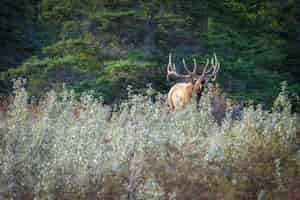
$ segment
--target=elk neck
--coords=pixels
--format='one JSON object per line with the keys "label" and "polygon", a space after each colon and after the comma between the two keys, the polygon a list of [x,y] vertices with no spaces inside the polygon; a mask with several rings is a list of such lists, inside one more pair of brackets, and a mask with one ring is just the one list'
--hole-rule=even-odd
{"label": "elk neck", "polygon": [[204,85],[199,81],[201,80],[197,80],[193,85],[192,83],[193,87],[193,93],[195,93],[196,97],[197,104],[198,104],[202,96],[204,88]]}

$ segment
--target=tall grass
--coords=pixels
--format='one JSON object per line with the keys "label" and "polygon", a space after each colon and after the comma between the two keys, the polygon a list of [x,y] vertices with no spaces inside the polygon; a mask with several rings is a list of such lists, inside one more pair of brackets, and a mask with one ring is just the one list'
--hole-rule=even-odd
{"label": "tall grass", "polygon": [[209,90],[202,98],[199,111],[194,110],[196,106],[192,104],[185,109],[168,114],[163,95],[158,95],[155,100],[149,96],[135,95],[129,89],[129,96],[110,117],[110,110],[98,99],[87,93],[77,99],[72,91],[65,90],[61,93],[49,92],[38,105],[28,104],[28,96],[21,79],[15,83],[14,100],[1,122],[0,135],[0,198],[27,199],[165,199],[300,199],[300,173],[299,121],[292,111],[284,85],[274,104],[273,110],[264,110],[259,106],[245,106],[238,121],[232,118],[232,110],[227,109],[222,123],[217,123],[213,114],[213,96]]}

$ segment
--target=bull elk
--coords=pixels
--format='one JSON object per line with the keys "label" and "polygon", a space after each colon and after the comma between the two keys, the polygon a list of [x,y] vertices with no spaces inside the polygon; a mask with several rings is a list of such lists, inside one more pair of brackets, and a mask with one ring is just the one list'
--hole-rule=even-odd
{"label": "bull elk", "polygon": [[212,59],[207,59],[205,65],[201,74],[198,74],[197,71],[198,65],[197,67],[196,59],[193,59],[194,63],[193,71],[189,70],[184,59],[183,60],[183,66],[187,74],[180,74],[176,72],[176,66],[172,62],[172,56],[170,53],[169,58],[169,62],[167,66],[167,79],[168,81],[170,76],[174,76],[181,79],[185,80],[185,82],[176,84],[172,86],[168,94],[168,100],[167,98],[169,110],[171,112],[185,106],[190,103],[193,94],[196,94],[197,108],[204,89],[204,87],[209,80],[215,81],[218,72],[220,68],[220,63],[219,63],[216,55],[214,54]]}

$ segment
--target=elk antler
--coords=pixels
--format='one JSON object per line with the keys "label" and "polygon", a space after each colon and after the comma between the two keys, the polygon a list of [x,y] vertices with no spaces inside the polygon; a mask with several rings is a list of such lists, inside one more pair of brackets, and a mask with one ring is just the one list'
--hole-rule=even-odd
{"label": "elk antler", "polygon": [[[179,74],[176,72],[176,68],[175,64],[172,63],[172,56],[170,52],[169,57],[169,62],[167,68],[167,80],[169,80],[169,76],[172,75],[179,78],[190,78],[195,76],[199,76],[197,74],[197,67],[198,69],[197,63],[195,57],[193,60],[194,64],[193,71],[190,71],[187,66],[184,57],[183,60],[182,59],[184,69],[186,70],[187,74]],[[213,59],[212,57],[210,61],[207,57],[206,63],[202,72],[201,77],[206,78],[212,78],[213,82],[216,78],[216,76],[220,68],[220,64],[218,61],[216,54],[214,52]],[[209,66],[210,64],[210,68]]]}
{"label": "elk antler", "polygon": [[209,66],[209,59],[207,59],[206,64],[203,71],[201,76],[204,77],[206,77],[211,78],[212,76],[212,81],[215,81],[216,77],[217,74],[220,68],[220,63],[219,63],[216,55],[214,52],[213,59],[212,57],[210,64],[211,62],[211,65],[209,69],[207,71],[208,64]]}
{"label": "elk antler", "polygon": [[172,75],[176,76],[174,77],[183,78],[191,78],[195,71],[196,71],[194,67],[194,69],[193,72],[189,71],[187,67],[186,66],[185,60],[183,58],[183,63],[185,70],[189,73],[186,75],[182,74],[178,74],[176,71],[176,67],[175,64],[172,64],[172,56],[170,52],[169,57],[169,62],[167,68],[167,80],[169,80],[169,76]]}

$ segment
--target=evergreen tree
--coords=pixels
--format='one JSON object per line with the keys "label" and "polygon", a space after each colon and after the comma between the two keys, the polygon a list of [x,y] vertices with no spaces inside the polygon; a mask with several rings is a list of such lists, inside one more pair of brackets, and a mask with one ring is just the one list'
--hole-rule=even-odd
{"label": "evergreen tree", "polygon": [[[299,16],[299,3],[295,1],[267,0],[259,1],[255,0],[247,1],[227,0],[221,1],[209,0],[153,0],[149,1],[141,0],[102,0],[41,0],[40,2],[25,0],[17,3],[4,0],[6,7],[2,7],[0,11],[4,17],[0,24],[1,41],[5,43],[4,47],[17,46],[22,47],[20,51],[12,49],[1,56],[0,61],[4,67],[1,76],[4,84],[16,76],[26,76],[29,81],[29,91],[33,94],[39,96],[44,89],[49,89],[64,82],[70,87],[80,92],[89,89],[94,89],[97,94],[104,96],[108,102],[126,96],[126,89],[129,84],[134,85],[134,89],[142,89],[150,82],[155,89],[165,92],[168,87],[165,78],[165,65],[169,52],[173,52],[177,63],[184,56],[189,61],[191,57],[196,57],[202,63],[208,55],[216,52],[222,63],[221,74],[218,80],[231,95],[240,98],[255,98],[259,101],[266,101],[276,95],[281,81],[288,80],[293,91],[300,93],[299,80],[300,43]],[[37,34],[33,31],[32,24],[39,24]],[[19,12],[5,12],[9,10],[15,10],[19,8]],[[15,70],[7,67],[19,65]],[[5,21],[15,22],[7,25]],[[33,57],[24,61],[29,56]],[[19,56],[23,58],[18,60]],[[10,32],[5,29],[14,31]]]}

